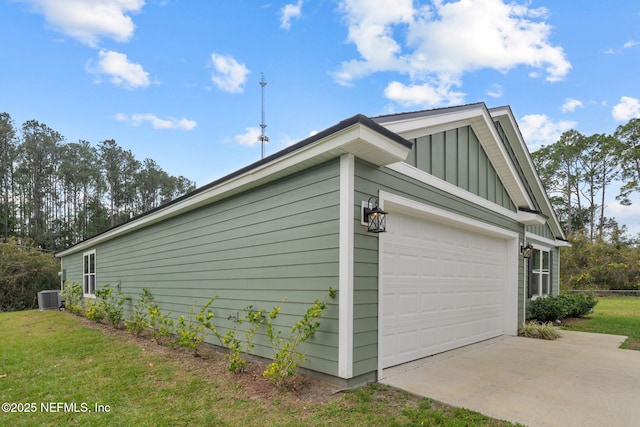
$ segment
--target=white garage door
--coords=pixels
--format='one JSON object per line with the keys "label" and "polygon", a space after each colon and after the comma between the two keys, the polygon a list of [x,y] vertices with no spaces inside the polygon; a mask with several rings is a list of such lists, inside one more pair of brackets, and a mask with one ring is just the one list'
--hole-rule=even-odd
{"label": "white garage door", "polygon": [[387,232],[382,243],[382,368],[389,367],[494,337],[504,334],[507,275],[507,242],[503,239],[394,212],[390,212],[387,219]]}

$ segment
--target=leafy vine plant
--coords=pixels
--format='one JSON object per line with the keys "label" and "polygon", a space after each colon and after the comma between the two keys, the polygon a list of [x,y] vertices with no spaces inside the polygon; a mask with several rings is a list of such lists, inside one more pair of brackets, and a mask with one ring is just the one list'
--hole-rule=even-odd
{"label": "leafy vine plant", "polygon": [[65,297],[65,309],[75,314],[80,316],[84,315],[84,308],[82,302],[82,287],[78,282],[68,283],[68,280],[65,284],[64,290],[60,293]]}
{"label": "leafy vine plant", "polygon": [[109,322],[115,328],[119,328],[124,319],[124,303],[131,300],[131,298],[127,296],[119,289],[116,291],[110,284],[106,284],[100,289],[96,290],[96,296],[99,300],[98,305],[100,310],[102,311]]}
{"label": "leafy vine plant", "polygon": [[[220,342],[222,346],[228,349],[228,353],[226,356],[228,360],[228,370],[235,373],[243,372],[247,364],[246,356],[254,346],[253,341],[265,318],[261,310],[255,310],[253,306],[249,306],[244,309],[247,313],[243,319],[238,317],[234,328],[229,330],[223,335],[217,328],[214,322],[215,315],[213,311],[210,307],[219,296],[216,296],[207,301],[195,318],[200,324],[204,328],[210,331]],[[245,333],[245,338],[242,342],[238,337],[238,327],[243,321],[247,321],[251,325]]]}
{"label": "leafy vine plant", "polygon": [[[266,326],[266,334],[272,347],[273,359],[263,373],[264,377],[280,386],[285,384],[286,379],[294,375],[299,367],[307,358],[305,351],[306,344],[314,335],[321,325],[318,320],[328,305],[327,299],[315,301],[306,311],[303,317],[292,326],[290,334],[284,335],[282,330],[276,328],[276,320],[286,299],[267,313],[264,309],[257,309],[252,305],[245,307],[243,317],[235,316],[235,326],[222,335],[215,323],[216,318],[212,306],[219,296],[211,297],[195,315],[195,304],[191,307],[188,318],[181,314],[176,321],[171,318],[171,312],[163,312],[148,289],[143,288],[140,298],[135,304],[130,317],[123,321],[126,329],[137,336],[148,330],[158,345],[177,345],[193,350],[193,355],[198,356],[198,350],[205,339],[206,331],[212,333],[227,350],[228,370],[235,373],[243,372],[247,364],[247,357],[255,347],[254,340],[263,326]],[[82,304],[82,288],[77,282],[66,286],[64,293],[67,301],[67,308],[77,314],[84,315],[98,322],[106,317],[115,328],[122,322],[124,315],[124,303],[131,299],[108,285],[96,292],[97,300]],[[244,322],[249,325],[244,331],[244,340],[239,336],[239,325]],[[335,298],[337,294],[336,290],[329,288],[329,298]]]}
{"label": "leafy vine plant", "polygon": [[204,325],[199,322],[195,323],[193,321],[194,317],[197,321],[198,314],[194,316],[194,306],[192,306],[190,312],[188,320],[182,315],[178,318],[177,336],[176,341],[179,346],[193,350],[193,357],[199,357],[198,350],[204,339]]}
{"label": "leafy vine plant", "polygon": [[[305,346],[308,341],[316,332],[320,326],[320,322],[316,320],[320,317],[327,306],[327,299],[321,301],[316,299],[310,308],[308,308],[303,318],[293,325],[289,336],[285,338],[280,330],[276,331],[273,326],[273,322],[279,314],[281,307],[275,307],[269,314],[267,322],[267,334],[271,343],[274,353],[273,361],[268,366],[263,373],[264,377],[273,382],[279,387],[282,387],[287,379],[295,374],[299,366],[307,359],[305,351]],[[329,287],[329,297],[333,299],[337,296],[337,291]]]}
{"label": "leafy vine plant", "polygon": [[149,314],[148,305],[153,301],[153,297],[147,288],[143,288],[141,298],[134,304],[132,316],[125,321],[125,328],[131,333],[138,337],[144,332],[146,331],[149,326]]}
{"label": "leafy vine plant", "polygon": [[161,345],[165,343],[170,343],[170,340],[173,335],[175,329],[174,320],[170,318],[171,312],[163,313],[159,305],[153,301],[152,297],[147,304],[147,308],[149,319],[149,326],[151,329],[152,336],[158,345]]}

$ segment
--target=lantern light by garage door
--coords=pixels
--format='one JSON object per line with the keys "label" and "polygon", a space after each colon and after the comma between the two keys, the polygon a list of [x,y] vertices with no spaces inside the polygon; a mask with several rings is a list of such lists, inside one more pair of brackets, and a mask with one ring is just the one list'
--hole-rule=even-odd
{"label": "lantern light by garage door", "polygon": [[[364,215],[366,219],[368,231],[374,233],[386,232],[386,217],[387,213],[379,207],[379,203],[376,197],[373,196],[369,198],[367,207],[364,208]],[[369,206],[374,206],[370,208]]]}

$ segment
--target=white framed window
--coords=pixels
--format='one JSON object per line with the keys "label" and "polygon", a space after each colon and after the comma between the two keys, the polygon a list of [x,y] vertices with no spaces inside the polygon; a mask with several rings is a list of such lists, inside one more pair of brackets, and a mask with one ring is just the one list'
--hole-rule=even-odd
{"label": "white framed window", "polygon": [[83,296],[88,297],[95,297],[96,283],[96,252],[97,251],[93,250],[88,252],[83,253]]}
{"label": "white framed window", "polygon": [[551,294],[551,254],[548,248],[544,248],[534,247],[531,257],[529,261],[530,265],[530,297],[533,298],[542,297]]}

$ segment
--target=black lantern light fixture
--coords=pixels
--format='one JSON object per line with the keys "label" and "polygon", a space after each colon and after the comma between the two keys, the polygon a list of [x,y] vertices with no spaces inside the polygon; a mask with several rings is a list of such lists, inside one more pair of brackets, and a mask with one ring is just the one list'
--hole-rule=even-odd
{"label": "black lantern light fixture", "polygon": [[365,206],[363,212],[368,228],[368,232],[377,233],[386,232],[386,218],[387,212],[383,211],[379,206],[378,199],[374,196],[370,197],[366,207]]}
{"label": "black lantern light fixture", "polygon": [[532,256],[533,250],[533,246],[530,244],[525,245],[527,246],[521,246],[521,252],[523,256],[523,258],[528,259],[530,259]]}

